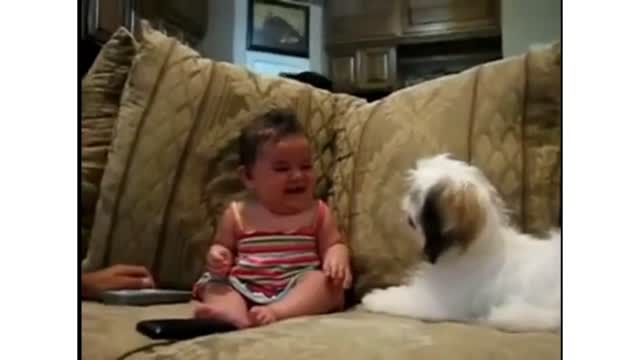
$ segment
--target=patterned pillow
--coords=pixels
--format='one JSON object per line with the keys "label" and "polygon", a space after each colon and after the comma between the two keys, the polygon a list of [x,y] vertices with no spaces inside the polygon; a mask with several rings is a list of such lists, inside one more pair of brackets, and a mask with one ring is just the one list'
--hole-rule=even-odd
{"label": "patterned pillow", "polygon": [[99,187],[106,164],[115,122],[119,113],[120,100],[136,49],[136,42],[132,35],[123,27],[116,31],[108,42],[103,46],[94,63],[82,80],[81,85],[81,167],[82,181],[81,185],[82,211],[82,227],[83,239],[81,247],[83,256],[86,250],[89,233],[99,192]]}
{"label": "patterned pillow", "polygon": [[358,297],[373,287],[383,287],[402,283],[407,273],[419,259],[421,251],[412,239],[415,234],[407,225],[406,216],[400,209],[400,202],[407,188],[406,173],[418,158],[448,152],[477,166],[485,172],[513,212],[513,222],[530,232],[548,228],[555,224],[558,211],[557,197],[559,166],[559,74],[558,49],[552,48],[479,66],[459,74],[441,78],[404,89],[376,102],[364,105],[356,104],[335,124],[339,130],[338,152],[340,161],[336,163],[334,191],[336,211],[340,213],[351,244],[354,270],[356,274],[355,292]]}
{"label": "patterned pillow", "polygon": [[328,197],[331,189],[331,170],[335,161],[334,100],[330,93],[293,80],[259,76],[241,67],[204,58],[188,47],[145,25],[141,34],[140,47],[131,69],[121,103],[117,133],[104,175],[85,269],[89,270],[117,263],[132,263],[146,266],[152,270],[159,286],[189,288],[202,271],[204,257],[218,218],[227,201],[244,194],[236,172],[235,143],[240,130],[256,111],[271,107],[287,108],[296,112],[312,142],[315,152],[314,166],[320,175],[318,196]]}

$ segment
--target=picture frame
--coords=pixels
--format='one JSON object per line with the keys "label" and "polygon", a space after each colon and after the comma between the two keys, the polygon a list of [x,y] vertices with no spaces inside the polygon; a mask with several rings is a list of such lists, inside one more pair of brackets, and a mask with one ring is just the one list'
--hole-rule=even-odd
{"label": "picture frame", "polygon": [[309,54],[309,7],[273,0],[250,0],[248,10],[247,49],[278,54],[289,55],[308,58]]}

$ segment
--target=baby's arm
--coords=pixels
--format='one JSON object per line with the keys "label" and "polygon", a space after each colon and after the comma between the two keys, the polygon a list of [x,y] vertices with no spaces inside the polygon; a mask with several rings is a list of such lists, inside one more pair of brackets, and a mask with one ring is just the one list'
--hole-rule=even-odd
{"label": "baby's arm", "polygon": [[327,209],[322,225],[321,223],[318,239],[318,245],[319,253],[321,257],[323,270],[328,277],[341,283],[345,289],[350,287],[352,278],[349,261],[349,250],[345,242],[345,238],[340,233],[334,218],[330,211]]}
{"label": "baby's arm", "polygon": [[212,273],[224,276],[226,276],[230,270],[234,260],[235,245],[234,230],[234,214],[230,206],[224,212],[220,219],[212,244],[207,255],[207,270]]}

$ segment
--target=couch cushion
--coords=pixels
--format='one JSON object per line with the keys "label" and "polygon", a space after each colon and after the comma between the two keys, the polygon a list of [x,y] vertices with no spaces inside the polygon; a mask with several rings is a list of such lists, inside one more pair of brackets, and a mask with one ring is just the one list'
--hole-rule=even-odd
{"label": "couch cushion", "polygon": [[[88,239],[88,234],[93,217],[98,196],[100,183],[107,160],[113,134],[114,125],[119,110],[120,100],[136,49],[136,42],[132,35],[124,28],[119,28],[103,46],[94,63],[81,81],[81,163],[82,185],[81,189],[83,224],[83,239]],[[83,243],[82,248],[82,254],[84,254],[87,244]]]}
{"label": "couch cushion", "polygon": [[226,201],[242,195],[242,185],[236,173],[235,143],[240,130],[259,110],[273,107],[288,108],[296,112],[312,142],[315,153],[314,166],[320,176],[317,195],[328,198],[331,186],[330,174],[335,158],[335,132],[332,128],[334,101],[330,93],[290,79],[257,76],[242,67],[202,58],[197,52],[145,25],[140,42],[140,47],[133,64],[124,92],[118,122],[118,132],[104,176],[85,269],[90,270],[116,263],[130,263],[144,265],[151,269],[159,285],[164,287],[189,288],[201,272],[205,254],[218,218]]}
{"label": "couch cushion", "polygon": [[525,166],[523,204],[524,209],[523,228],[532,233],[546,232],[551,225],[559,226],[561,189],[560,179],[561,175],[561,73],[560,44],[556,43],[548,48],[532,50],[525,59],[527,81],[525,110],[524,117],[524,130]]}
{"label": "couch cushion", "polygon": [[547,228],[556,222],[548,214],[558,209],[553,197],[559,187],[555,177],[559,171],[559,162],[555,161],[559,144],[559,94],[557,49],[550,49],[479,66],[459,74],[430,81],[396,92],[386,98],[366,105],[358,104],[337,125],[346,141],[339,141],[338,153],[348,157],[336,164],[335,174],[352,174],[352,178],[336,175],[335,192],[349,197],[352,201],[339,201],[351,243],[356,280],[356,295],[360,296],[373,287],[383,287],[401,283],[421,252],[411,237],[415,235],[407,225],[405,214],[401,213],[400,202],[407,188],[406,173],[418,158],[448,152],[479,167],[486,173],[513,212],[513,222],[525,230],[535,222],[536,228]]}
{"label": "couch cushion", "polygon": [[206,336],[170,344],[166,342],[148,340],[135,332],[135,323],[143,319],[163,317],[184,317],[189,308],[187,304],[144,307],[111,307],[90,303],[83,303],[83,330],[82,334],[83,358],[92,359],[111,358],[128,353],[127,359],[183,359],[188,360],[215,359],[289,359],[295,354],[294,359],[389,359],[393,358],[410,359],[559,359],[560,355],[560,335],[553,333],[512,334],[478,326],[452,323],[429,323],[411,319],[364,312],[357,310],[327,315],[295,318],[264,327]]}
{"label": "couch cushion", "polygon": [[192,304],[180,304],[149,306],[108,306],[101,303],[86,301],[81,303],[82,320],[81,327],[81,358],[95,360],[120,358],[128,352],[148,346],[155,343],[164,343],[164,340],[152,340],[134,330],[136,325],[141,320],[167,318],[184,318],[192,316]]}

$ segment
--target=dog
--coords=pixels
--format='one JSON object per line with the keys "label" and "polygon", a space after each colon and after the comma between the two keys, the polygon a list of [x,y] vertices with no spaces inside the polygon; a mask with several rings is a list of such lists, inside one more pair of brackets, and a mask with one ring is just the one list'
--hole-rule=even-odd
{"label": "dog", "polygon": [[402,201],[402,209],[408,216],[408,223],[415,231],[416,239],[426,258],[411,273],[405,285],[373,290],[363,297],[362,304],[365,310],[434,321],[447,321],[476,323],[511,332],[544,331],[556,331],[560,326],[561,284],[561,237],[557,230],[541,239],[520,232],[509,224],[509,215],[499,194],[480,170],[447,154],[417,160],[416,168],[409,171],[410,189]]}

